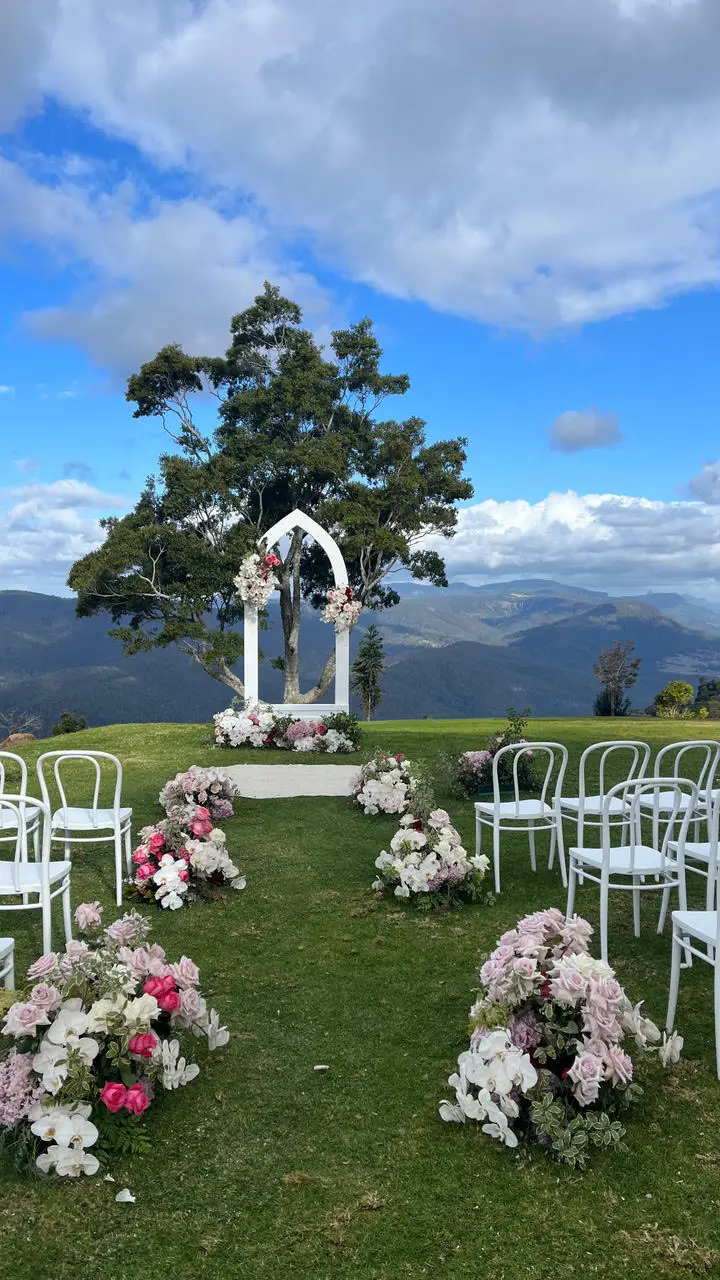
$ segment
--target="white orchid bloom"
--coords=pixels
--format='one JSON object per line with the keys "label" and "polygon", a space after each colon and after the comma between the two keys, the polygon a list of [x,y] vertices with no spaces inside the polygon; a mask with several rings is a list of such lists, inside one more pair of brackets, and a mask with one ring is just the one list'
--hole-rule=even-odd
{"label": "white orchid bloom", "polygon": [[37,1157],[36,1164],[44,1173],[53,1170],[60,1176],[78,1177],[82,1174],[90,1176],[98,1172],[100,1165],[97,1157],[87,1152],[81,1147],[64,1147],[53,1145],[48,1150]]}
{"label": "white orchid bloom", "polygon": [[664,1067],[677,1063],[679,1060],[684,1043],[684,1039],[675,1032],[671,1033],[669,1037],[666,1032],[662,1032],[662,1043],[658,1050],[658,1056],[661,1063]]}
{"label": "white orchid bloom", "polygon": [[199,1066],[195,1064],[186,1064],[185,1058],[180,1055],[180,1046],[178,1040],[162,1041],[163,1087],[168,1090],[172,1090],[187,1084],[199,1074]]}
{"label": "white orchid bloom", "polygon": [[206,1031],[208,1042],[208,1047],[211,1052],[228,1044],[230,1034],[228,1028],[220,1026],[219,1016],[216,1010],[211,1010],[209,1016]]}

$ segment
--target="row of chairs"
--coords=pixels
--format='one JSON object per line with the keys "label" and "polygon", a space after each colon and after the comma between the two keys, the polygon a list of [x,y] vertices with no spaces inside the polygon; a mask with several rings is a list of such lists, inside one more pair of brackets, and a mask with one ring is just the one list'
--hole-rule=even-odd
{"label": "row of chairs", "polygon": [[[127,875],[131,873],[131,839],[132,809],[121,804],[122,768],[120,761],[110,753],[66,750],[46,752],[36,761],[39,798],[29,793],[27,764],[19,755],[5,751],[0,752],[0,844],[14,844],[14,859],[0,861],[0,911],[41,910],[42,916],[43,951],[50,951],[52,938],[51,914],[53,899],[61,897],[66,943],[72,938],[70,892],[71,844],[112,843],[114,847],[116,902],[122,904],[123,864]],[[74,771],[80,766],[91,770],[92,787],[88,789],[87,804],[70,804],[66,788],[68,768]],[[112,792],[112,804],[104,806],[100,803],[104,770]],[[48,780],[51,772],[60,806],[52,808]],[[19,782],[13,792],[6,787],[10,765]],[[62,860],[52,860],[53,845],[62,844]],[[27,854],[31,847],[34,855],[32,862]]]}

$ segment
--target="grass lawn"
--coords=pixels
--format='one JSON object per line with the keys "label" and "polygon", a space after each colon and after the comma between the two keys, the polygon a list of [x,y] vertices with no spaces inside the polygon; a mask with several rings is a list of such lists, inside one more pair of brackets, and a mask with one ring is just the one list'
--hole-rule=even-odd
{"label": "grass lawn", "polygon": [[[372,896],[374,857],[395,832],[392,818],[366,817],[342,799],[237,801],[235,819],[225,824],[231,854],[248,878],[247,890],[170,914],[153,910],[154,936],[175,959],[185,952],[201,966],[203,988],[232,1030],[230,1045],[202,1063],[201,1076],[182,1093],[163,1096],[150,1125],[152,1152],[111,1169],[116,1181],[28,1181],[0,1168],[0,1275],[11,1280],[188,1280],[200,1277],[322,1279],[430,1277],[517,1280],[522,1278],[720,1276],[720,1085],[715,1078],[711,970],[699,962],[682,976],[678,1020],[686,1056],[667,1073],[652,1059],[640,1069],[646,1095],[628,1116],[627,1154],[596,1154],[584,1175],[556,1165],[536,1149],[507,1151],[475,1129],[441,1124],[436,1109],[466,1038],[479,958],[525,911],[565,902],[558,872],[531,874],[523,837],[503,842],[503,892],[493,905],[428,916]],[[286,754],[210,750],[206,725],[133,725],[91,730],[52,744],[112,750],[122,758],[136,828],[161,816],[156,801],[161,784],[190,763],[289,762]],[[655,934],[660,895],[643,895],[642,938],[633,938],[630,895],[611,895],[610,957],[628,991],[662,1025],[667,1001],[671,936]],[[367,753],[379,743],[436,767],[439,751],[477,748],[498,721],[375,723],[365,734]],[[591,719],[532,721],[529,736],[561,740],[571,749],[571,778],[582,748],[603,736],[637,737],[661,745],[678,737],[717,736],[718,725],[633,720],[610,723]],[[73,903],[99,898],[114,919],[111,853],[76,849],[73,866]],[[40,950],[40,914],[0,916],[0,931],[16,933],[19,974]],[[451,800],[440,780],[437,794],[467,842],[474,841],[472,804]],[[576,909],[597,924],[596,889],[579,888]],[[115,1204],[114,1192],[127,1184],[138,1198],[135,1205]],[[696,877],[689,877],[696,903],[704,894]],[[27,748],[29,764],[49,744]]]}

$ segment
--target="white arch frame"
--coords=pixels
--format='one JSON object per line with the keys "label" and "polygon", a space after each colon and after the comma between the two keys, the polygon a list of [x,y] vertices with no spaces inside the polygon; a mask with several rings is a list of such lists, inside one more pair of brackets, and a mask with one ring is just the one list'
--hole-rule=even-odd
{"label": "white arch frame", "polygon": [[[269,551],[285,536],[298,527],[322,547],[329,559],[336,587],[346,587],[349,583],[347,569],[340,550],[332,536],[313,519],[297,508],[276,523],[259,541]],[[336,662],[334,703],[271,704],[274,710],[281,714],[289,714],[300,718],[313,719],[332,712],[349,711],[350,631],[335,632],[335,652]],[[254,706],[259,700],[259,631],[257,607],[244,602],[244,680],[246,703]]]}

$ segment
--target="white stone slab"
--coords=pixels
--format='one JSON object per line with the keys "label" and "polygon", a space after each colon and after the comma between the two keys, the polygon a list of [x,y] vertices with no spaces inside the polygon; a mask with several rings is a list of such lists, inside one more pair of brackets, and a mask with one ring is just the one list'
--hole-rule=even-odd
{"label": "white stone slab", "polygon": [[347,796],[351,794],[359,772],[359,765],[305,765],[299,764],[285,765],[243,764],[226,766],[222,767],[239,789],[239,796],[247,798],[288,798],[302,796]]}

